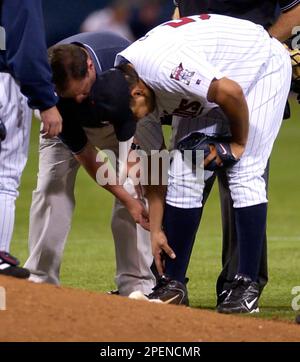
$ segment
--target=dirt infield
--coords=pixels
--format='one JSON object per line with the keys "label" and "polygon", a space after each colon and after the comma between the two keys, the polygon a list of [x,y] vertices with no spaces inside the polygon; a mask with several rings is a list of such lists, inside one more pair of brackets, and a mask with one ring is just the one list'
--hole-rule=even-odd
{"label": "dirt infield", "polygon": [[169,305],[160,305],[144,302],[130,300],[124,297],[104,295],[104,294],[48,285],[40,285],[1,276],[0,285],[6,289],[6,310],[0,311],[0,341],[101,341],[105,342],[118,341],[168,342],[175,341],[189,342],[206,341],[300,341],[300,325],[284,322],[259,320],[261,319],[222,315],[215,312]]}

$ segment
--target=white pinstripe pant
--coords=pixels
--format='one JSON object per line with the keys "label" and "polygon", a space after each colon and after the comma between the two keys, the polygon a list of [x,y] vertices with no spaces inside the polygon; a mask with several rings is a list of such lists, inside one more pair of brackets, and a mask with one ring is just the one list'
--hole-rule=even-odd
{"label": "white pinstripe pant", "polygon": [[0,73],[0,117],[6,127],[7,133],[6,139],[2,142],[2,146],[0,154],[0,250],[9,252],[10,244],[13,232],[15,213],[15,201],[18,196],[18,189],[22,172],[25,166],[27,159],[30,134],[31,124],[32,112],[28,106],[26,97],[21,94],[19,85],[15,81],[12,76],[6,73]]}
{"label": "white pinstripe pant", "polygon": [[[233,167],[227,171],[230,190],[235,208],[246,207],[267,202],[265,183],[263,174],[272,150],[273,145],[281,125],[284,109],[290,88],[291,70],[290,59],[288,54],[277,40],[273,39],[272,54],[269,60],[254,86],[249,91],[246,97],[249,109],[250,121],[249,135],[245,151],[240,161]],[[182,208],[197,208],[202,206],[203,185],[196,181],[194,173],[183,162],[182,157],[178,154],[171,165],[169,173],[169,185],[166,199],[168,204]],[[193,131],[197,130],[207,134],[223,134],[229,131],[228,121],[219,109],[213,109],[208,115],[194,119],[175,119],[175,127],[176,131],[175,142]]]}

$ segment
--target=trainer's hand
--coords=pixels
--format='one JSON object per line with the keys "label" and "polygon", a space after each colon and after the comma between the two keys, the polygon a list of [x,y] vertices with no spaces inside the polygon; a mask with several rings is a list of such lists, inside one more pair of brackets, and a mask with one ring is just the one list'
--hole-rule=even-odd
{"label": "trainer's hand", "polygon": [[155,232],[151,232],[151,237],[152,251],[157,269],[158,272],[161,276],[164,272],[164,267],[165,269],[164,263],[165,255],[169,256],[171,259],[175,259],[176,257],[175,253],[169,245],[165,234],[162,230]]}
{"label": "trainer's hand", "polygon": [[125,205],[135,222],[139,224],[146,230],[150,231],[149,215],[146,209],[144,204],[139,200],[132,198],[128,201],[126,205]]}
{"label": "trainer's hand", "polygon": [[51,138],[57,136],[62,130],[62,118],[56,106],[53,107],[48,109],[40,112],[41,116],[41,120],[43,124],[43,128],[40,133],[41,133],[43,138]]}

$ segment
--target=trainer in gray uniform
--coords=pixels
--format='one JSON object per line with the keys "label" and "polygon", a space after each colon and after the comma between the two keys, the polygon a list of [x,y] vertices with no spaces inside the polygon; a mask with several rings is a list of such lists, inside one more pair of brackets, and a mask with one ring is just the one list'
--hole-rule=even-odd
{"label": "trainer in gray uniform", "polygon": [[49,138],[57,135],[61,130],[61,117],[56,107],[58,99],[54,92],[54,88],[51,82],[51,70],[48,63],[44,32],[44,28],[41,4],[40,0],[5,0],[0,2],[0,122],[1,126],[0,179],[0,274],[8,275],[28,279],[29,271],[23,268],[18,267],[19,261],[9,254],[11,240],[14,226],[15,208],[15,201],[18,195],[18,189],[22,172],[26,163],[27,159],[32,114],[31,109],[39,109],[41,113],[42,133],[44,138]]}
{"label": "trainer in gray uniform", "polygon": [[[119,145],[112,126],[102,121],[102,113],[91,100],[91,95],[95,93],[94,82],[100,73],[113,66],[116,54],[128,46],[129,42],[123,38],[112,33],[102,32],[100,33],[84,33],[73,36],[64,40],[49,50],[50,62],[52,66],[57,93],[61,96],[58,106],[63,118],[63,130],[59,137],[52,140],[40,140],[39,172],[38,176],[37,187],[33,194],[30,216],[29,243],[30,254],[25,266],[31,270],[31,281],[59,284],[59,275],[63,251],[70,228],[73,211],[75,206],[74,187],[77,172],[81,163],[91,175],[95,170],[90,170],[91,164],[95,163],[96,155],[95,146],[101,149],[108,149],[118,153]],[[130,197],[127,206],[131,211],[131,215],[121,201],[116,199],[113,211],[112,222],[112,230],[115,244],[116,256],[116,284],[121,295],[127,295],[138,289],[147,294],[151,291],[156,281],[150,267],[153,261],[149,236],[149,232],[136,223],[143,222],[141,218],[144,209],[138,201]],[[124,186],[133,197],[138,198],[131,180],[127,179]],[[127,153],[131,143],[124,143],[123,147]],[[143,133],[147,136],[147,128]]]}

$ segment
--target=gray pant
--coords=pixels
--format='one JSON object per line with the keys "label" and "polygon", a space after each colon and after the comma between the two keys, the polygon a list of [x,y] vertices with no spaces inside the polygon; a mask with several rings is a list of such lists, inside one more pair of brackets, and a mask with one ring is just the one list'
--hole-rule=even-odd
{"label": "gray pant", "polygon": [[[67,237],[70,230],[73,211],[75,206],[74,187],[79,165],[68,148],[57,138],[50,140],[41,139],[40,144],[39,167],[37,186],[33,193],[30,215],[29,238],[29,247],[30,255],[24,266],[31,271],[30,281],[45,283],[59,284],[59,276],[62,257]],[[155,283],[155,278],[150,268],[153,261],[149,234],[133,221],[127,210],[120,202],[116,199],[112,217],[112,228],[116,252],[116,283],[121,295],[127,295],[136,290],[140,290],[146,294],[150,293]],[[113,150],[118,155],[118,143],[111,125],[100,128],[85,128],[90,143],[101,149]],[[128,178],[124,187],[135,197],[135,189]]]}

